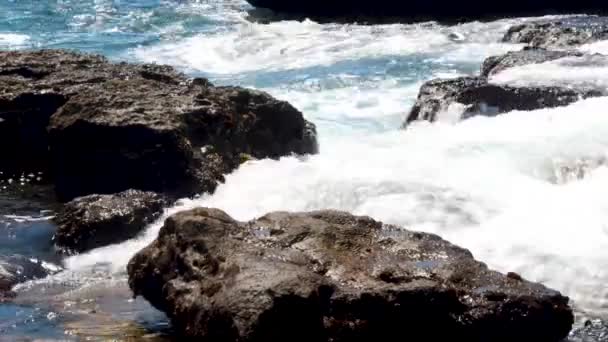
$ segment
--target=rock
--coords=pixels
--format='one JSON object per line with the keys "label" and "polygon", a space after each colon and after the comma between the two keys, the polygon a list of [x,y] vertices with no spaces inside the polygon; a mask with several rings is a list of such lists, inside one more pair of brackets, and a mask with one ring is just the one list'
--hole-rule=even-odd
{"label": "rock", "polygon": [[529,111],[544,108],[550,108],[564,106],[585,98],[607,95],[605,88],[589,86],[514,86],[507,84],[494,84],[487,78],[512,67],[545,62],[571,56],[583,56],[583,54],[575,51],[550,51],[539,48],[528,48],[521,51],[511,52],[504,55],[491,57],[485,60],[481,69],[481,76],[467,76],[448,79],[437,79],[431,80],[422,85],[418,96],[403,125],[404,127],[416,120],[437,121],[439,113],[445,113],[448,118],[464,119],[479,115],[494,116],[516,110]]}
{"label": "rock", "polygon": [[166,201],[156,193],[133,190],[129,190],[124,192],[112,195],[93,195],[77,198],[64,205],[63,209],[55,216],[54,220],[57,225],[57,231],[53,238],[55,244],[59,249],[69,253],[77,253],[112,244],[119,243],[134,237],[162,214]]}
{"label": "rock", "polygon": [[503,42],[518,43],[523,43],[533,47],[564,49],[585,44],[608,39],[608,17],[586,16],[580,16],[529,22],[514,26],[510,28],[503,38]]}
{"label": "rock", "polygon": [[405,122],[404,126],[416,120],[436,121],[438,112],[447,110],[448,106],[456,101],[459,94],[466,89],[479,87],[487,84],[487,79],[483,77],[460,77],[452,79],[436,79],[426,82],[420,89],[418,97]]}
{"label": "rock", "polygon": [[43,266],[41,262],[34,259],[27,258],[19,255],[0,255],[0,302],[13,297],[14,295],[11,291],[12,287],[20,283],[30,280],[43,278],[49,275],[49,270]]}
{"label": "rock", "polygon": [[457,115],[459,119],[466,119],[477,115],[494,116],[515,110],[521,110],[528,111],[537,109],[564,106],[585,98],[604,95],[600,90],[590,89],[577,89],[566,87],[551,87],[547,86],[535,87],[515,87],[488,83],[484,77],[460,77],[453,79],[437,79],[429,81],[422,86],[417,100],[406,119],[404,127],[414,121],[423,120],[434,122],[439,119],[438,114],[448,111],[451,105],[458,104],[463,105],[451,111],[450,115]]}
{"label": "rock", "polygon": [[277,100],[263,92],[235,87],[215,87],[204,79],[191,79],[167,66],[112,63],[100,56],[79,54],[58,50],[45,50],[26,52],[0,52],[0,158],[6,158],[14,168],[23,168],[20,162],[36,160],[34,168],[49,169],[60,199],[69,200],[77,196],[120,192],[131,188],[168,194],[178,197],[213,191],[224,175],[239,166],[240,154],[245,153],[256,158],[277,158],[284,155],[314,153],[317,149],[314,125],[306,121],[298,110],[286,102]]}
{"label": "rock", "polygon": [[455,246],[435,235],[408,231],[396,226],[386,225],[367,217],[359,217],[337,211],[321,211],[309,213],[272,213],[248,223],[237,222],[218,209],[199,208],[176,214],[167,219],[156,240],[136,255],[128,264],[129,284],[135,295],[141,295],[171,318],[174,327],[181,337],[222,342],[243,341],[391,341],[398,340],[429,341],[558,341],[567,336],[573,323],[573,316],[566,297],[539,284],[513,278],[488,269],[486,265],[475,260],[469,251]]}
{"label": "rock", "polygon": [[338,21],[358,21],[362,19],[369,22],[374,22],[378,19],[390,18],[394,21],[407,21],[413,19],[427,20],[450,19],[489,18],[499,15],[529,16],[535,14],[564,13],[575,13],[580,12],[587,13],[600,12],[605,9],[605,4],[599,0],[584,0],[577,2],[556,2],[552,0],[538,0],[534,1],[522,0],[515,0],[507,2],[450,1],[444,0],[416,1],[404,1],[382,0],[378,1],[360,0],[335,0],[329,1],[315,0],[301,1],[279,0],[246,0],[253,6],[272,10],[293,15],[297,14],[327,21],[334,17]]}
{"label": "rock", "polygon": [[[10,99],[5,98],[7,94],[3,93],[5,86],[3,78],[19,77],[6,72],[0,65],[0,158],[3,162],[0,168],[4,179],[18,178],[21,173],[27,174],[33,172],[46,172],[48,168],[48,142],[46,130],[49,118],[65,101],[65,97],[58,94],[36,94],[24,92],[17,95]],[[7,95],[12,97],[13,93]]]}
{"label": "rock", "polygon": [[488,57],[483,63],[481,70],[481,76],[485,77],[489,77],[499,72],[513,67],[531,64],[537,64],[546,62],[566,57],[579,57],[583,56],[583,53],[576,51],[554,51],[541,48],[533,48],[527,47],[522,50],[518,51],[509,52],[503,55]]}

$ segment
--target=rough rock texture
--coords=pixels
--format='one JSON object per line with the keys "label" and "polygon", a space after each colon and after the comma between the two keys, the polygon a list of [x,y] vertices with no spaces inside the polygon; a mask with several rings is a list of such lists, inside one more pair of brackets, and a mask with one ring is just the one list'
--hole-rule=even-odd
{"label": "rough rock texture", "polygon": [[553,87],[549,86],[535,87],[515,87],[488,83],[485,77],[460,77],[453,79],[437,79],[429,81],[422,86],[418,98],[405,121],[404,127],[416,120],[436,121],[440,112],[447,111],[450,105],[458,103],[465,106],[456,109],[461,119],[465,119],[477,115],[493,116],[515,110],[531,110],[554,107],[563,106],[588,97],[601,96],[604,92],[594,89],[578,89],[566,87]]}
{"label": "rough rock texture", "polygon": [[107,245],[121,242],[134,237],[144,229],[146,225],[158,218],[162,214],[166,201],[156,193],[133,190],[129,190],[113,195],[91,195],[77,198],[65,204],[61,211],[53,218],[58,228],[53,240],[57,248],[68,253],[82,252]]}
{"label": "rough rock texture", "polygon": [[554,51],[541,48],[533,48],[527,47],[522,50],[518,51],[509,52],[503,55],[488,57],[483,63],[481,70],[481,76],[487,77],[509,68],[531,64],[536,64],[550,61],[566,57],[578,57],[583,56],[583,53],[576,51]]}
{"label": "rough rock texture", "polygon": [[550,108],[568,105],[581,99],[603,95],[604,93],[598,90],[590,89],[576,89],[568,87],[543,86],[537,87],[528,86],[524,87],[515,87],[503,85],[487,84],[482,86],[465,89],[455,98],[456,102],[466,105],[466,109],[463,114],[463,118],[479,115],[493,116],[515,110],[529,111],[544,108]]}
{"label": "rough rock texture", "polygon": [[504,42],[519,43],[524,43],[534,47],[551,48],[555,48],[562,49],[593,42],[608,39],[608,17],[583,16],[579,17],[571,17],[554,20],[547,20],[525,23],[511,27],[505,35],[503,39]]}
{"label": "rough rock texture", "polygon": [[582,0],[574,2],[570,1],[540,0],[515,0],[504,2],[454,1],[443,0],[409,1],[380,0],[375,1],[363,0],[331,0],[327,1],[319,0],[246,0],[254,6],[282,12],[328,18],[334,17],[340,20],[350,17],[357,19],[361,14],[370,17],[400,17],[404,19],[430,18],[439,19],[474,18],[484,18],[499,15],[509,14],[514,15],[522,15],[556,13],[589,13],[605,11],[605,3],[600,0]]}
{"label": "rough rock texture", "polygon": [[395,226],[385,225],[367,217],[357,217],[343,212],[323,211],[308,213],[272,213],[249,223],[239,223],[220,210],[199,208],[179,213],[167,219],[157,240],[136,255],[128,265],[129,283],[136,295],[141,295],[170,317],[177,331],[185,337],[219,342],[230,341],[308,341],[536,341],[557,341],[567,335],[573,323],[573,316],[566,297],[539,284],[529,282],[512,273],[505,275],[489,270],[486,265],[474,260],[470,252],[430,234],[411,232]]}
{"label": "rough rock texture", "polygon": [[12,297],[11,291],[12,287],[22,282],[29,280],[42,278],[46,277],[49,273],[47,269],[43,267],[41,263],[25,257],[17,255],[0,255],[0,302],[1,302]]}
{"label": "rough rock texture", "polygon": [[215,87],[204,79],[189,79],[170,67],[154,65],[113,64],[99,56],[77,54],[55,49],[30,52],[0,52],[0,159],[11,161],[2,166],[20,169],[50,169],[59,197],[64,200],[95,193],[116,193],[130,188],[167,193],[182,196],[205,191],[213,191],[225,173],[238,167],[242,153],[260,158],[274,158],[293,153],[302,154],[316,152],[315,128],[293,107],[262,92],[235,87]]}
{"label": "rough rock texture", "polygon": [[482,86],[487,84],[487,79],[483,77],[460,77],[452,79],[436,79],[426,82],[420,89],[417,99],[406,120],[404,126],[416,120],[436,121],[438,113],[447,109],[449,105],[455,102],[457,97],[463,90]]}
{"label": "rough rock texture", "polygon": [[[574,51],[551,51],[540,48],[526,48],[522,51],[510,52],[503,55],[490,57],[483,62],[480,76],[468,76],[449,79],[437,79],[431,80],[422,85],[418,96],[403,125],[405,127],[410,123],[418,120],[435,121],[439,119],[437,115],[445,111],[450,118],[464,119],[478,115],[493,116],[515,110],[521,110],[528,111],[543,108],[549,108],[567,105],[581,99],[606,95],[606,89],[590,86],[514,86],[507,84],[497,84],[489,82],[488,77],[513,67],[545,62],[571,56],[582,56],[582,53]],[[459,103],[461,106],[451,106]]]}

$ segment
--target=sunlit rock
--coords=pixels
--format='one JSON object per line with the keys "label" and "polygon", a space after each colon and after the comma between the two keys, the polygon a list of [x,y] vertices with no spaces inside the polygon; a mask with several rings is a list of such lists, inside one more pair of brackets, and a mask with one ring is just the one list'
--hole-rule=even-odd
{"label": "sunlit rock", "polygon": [[129,283],[135,294],[142,296],[170,317],[177,332],[184,337],[218,341],[307,341],[391,341],[398,340],[431,341],[559,341],[568,334],[573,322],[572,312],[568,305],[568,298],[539,284],[529,282],[514,274],[507,276],[491,270],[484,264],[475,260],[470,252],[431,234],[412,232],[396,226],[385,225],[368,217],[357,217],[344,212],[326,211],[307,213],[271,213],[250,222],[238,222],[218,209],[199,208],[176,214],[167,219],[156,241],[137,254],[128,265]]}
{"label": "sunlit rock", "polygon": [[65,204],[62,210],[55,216],[54,221],[57,225],[57,231],[53,239],[57,248],[68,253],[74,253],[81,252],[115,243],[119,243],[134,237],[139,233],[150,223],[160,216],[168,203],[158,194],[133,190],[129,190],[115,195],[93,195],[77,198]]}
{"label": "sunlit rock", "polygon": [[[5,171],[13,169],[28,171],[49,169],[60,199],[67,200],[79,196],[97,193],[114,193],[130,189],[160,192],[180,197],[205,192],[213,192],[225,174],[239,167],[241,152],[257,158],[277,158],[285,155],[315,153],[317,149],[315,126],[303,118],[302,113],[286,102],[277,100],[264,92],[235,87],[215,87],[205,79],[191,79],[167,66],[111,63],[101,56],[79,54],[58,50],[44,50],[29,52],[0,52],[0,153]],[[200,147],[213,145],[213,153],[201,153]]]}

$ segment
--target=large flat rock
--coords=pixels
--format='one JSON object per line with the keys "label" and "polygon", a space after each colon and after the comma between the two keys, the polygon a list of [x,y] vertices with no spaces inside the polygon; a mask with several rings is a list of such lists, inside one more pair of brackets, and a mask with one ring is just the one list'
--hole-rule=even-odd
{"label": "large flat rock", "polygon": [[307,213],[272,213],[250,222],[238,222],[218,209],[199,208],[176,214],[167,219],[156,241],[137,254],[128,265],[129,284],[136,295],[141,295],[170,317],[177,332],[185,338],[215,341],[308,341],[557,341],[568,335],[574,321],[567,297],[540,284],[529,282],[514,274],[505,275],[491,270],[484,264],[475,260],[470,252],[431,234],[420,233],[342,212],[322,211]]}
{"label": "large flat rock", "polygon": [[486,116],[494,116],[517,110],[522,111],[530,111],[545,108],[551,108],[565,106],[582,99],[607,95],[606,87],[583,85],[526,85],[506,83],[492,83],[492,77],[508,69],[533,64],[538,64],[557,60],[561,58],[578,57],[584,56],[582,52],[572,51],[554,51],[541,48],[528,47],[520,51],[509,52],[503,55],[489,57],[483,63],[479,76],[465,76],[453,78],[443,78],[430,80],[422,84],[417,99],[406,117],[403,128],[413,122],[422,120],[434,122],[441,119],[442,114],[451,120],[465,119],[479,115]]}
{"label": "large flat rock", "polygon": [[80,54],[59,50],[0,52],[0,157],[6,162],[1,166],[14,172],[34,170],[49,170],[58,194],[62,201],[89,194],[115,193],[133,188],[182,196],[203,192],[212,192],[225,174],[237,168],[244,154],[258,158],[276,158],[294,153],[303,154],[316,152],[315,126],[304,119],[302,113],[286,102],[277,100],[263,92],[236,87],[215,87],[204,79],[191,79],[167,66],[111,63],[101,56]]}
{"label": "large flat rock", "polygon": [[69,254],[83,252],[96,248],[124,241],[134,237],[138,234],[150,223],[159,217],[168,203],[158,194],[134,190],[127,191],[111,195],[90,195],[77,198],[67,203],[63,207],[55,216],[53,220],[57,226],[57,230],[53,238],[54,243],[57,248]]}

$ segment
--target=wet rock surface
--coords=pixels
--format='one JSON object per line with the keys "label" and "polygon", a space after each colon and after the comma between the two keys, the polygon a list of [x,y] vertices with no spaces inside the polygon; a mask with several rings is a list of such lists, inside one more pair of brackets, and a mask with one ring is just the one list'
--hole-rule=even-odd
{"label": "wet rock surface", "polygon": [[404,126],[415,120],[436,121],[438,112],[447,110],[449,105],[455,102],[459,95],[463,90],[482,86],[487,84],[487,79],[483,77],[460,77],[452,79],[436,79],[426,82],[420,89],[417,99],[406,120]]}
{"label": "wet rock surface", "polygon": [[444,113],[451,119],[464,119],[479,115],[494,116],[515,110],[529,111],[538,109],[565,106],[582,99],[606,95],[606,89],[598,86],[589,85],[567,86],[537,86],[515,85],[492,83],[492,76],[510,68],[531,64],[541,63],[568,57],[580,57],[584,54],[574,51],[552,51],[539,48],[527,48],[521,51],[511,52],[503,55],[490,57],[483,62],[480,76],[466,76],[449,79],[437,79],[431,80],[422,85],[418,96],[403,125],[405,127],[413,121],[424,120],[433,122],[439,120],[438,116]]}
{"label": "wet rock surface", "polygon": [[541,63],[567,57],[578,57],[583,56],[583,53],[576,51],[556,51],[539,48],[526,47],[522,50],[509,52],[503,55],[489,57],[483,62],[481,70],[481,76],[485,77],[489,77],[499,72],[510,68],[524,65]]}
{"label": "wet rock surface", "polygon": [[518,43],[523,43],[533,47],[561,49],[577,46],[602,40],[608,39],[608,17],[583,16],[559,19],[536,21],[517,25],[510,28],[503,38],[503,42]]}
{"label": "wet rock surface", "polygon": [[28,280],[44,278],[49,274],[49,270],[43,266],[41,262],[37,260],[18,255],[0,255],[0,302],[10,299],[15,296],[11,291],[12,287]]}
{"label": "wet rock surface", "polygon": [[422,86],[415,104],[405,120],[404,127],[414,121],[424,120],[433,122],[437,120],[440,113],[450,111],[450,106],[459,104],[462,106],[451,110],[450,116],[456,115],[460,119],[464,119],[479,115],[494,116],[515,110],[521,110],[528,111],[537,109],[564,106],[582,99],[592,97],[605,95],[605,93],[598,89],[562,87],[554,86],[531,86],[517,87],[506,85],[489,83],[485,77],[461,77],[453,79],[437,79],[429,81]]}
{"label": "wet rock surface", "polygon": [[483,86],[465,89],[457,96],[456,102],[464,104],[467,107],[461,118],[467,118],[478,115],[492,116],[515,110],[529,111],[544,108],[550,108],[564,106],[582,99],[604,95],[605,93],[599,90],[591,89],[575,89],[570,87],[548,86],[533,86],[515,87],[488,83]]}
{"label": "wet rock surface", "polygon": [[259,158],[275,158],[293,153],[300,154],[316,152],[315,126],[306,121],[300,112],[286,102],[276,100],[266,93],[237,87],[215,87],[204,79],[191,79],[167,66],[110,63],[101,56],[77,54],[56,49],[30,52],[0,52],[0,157],[8,161],[2,168],[44,171],[48,169],[60,199],[67,200],[79,196],[97,193],[115,193],[132,188],[183,196],[203,192],[212,192],[225,174],[238,166],[243,153]]}
{"label": "wet rock surface", "polygon": [[453,245],[435,235],[408,231],[396,226],[385,225],[372,219],[334,211],[303,213],[272,213],[248,223],[237,222],[220,210],[199,208],[176,214],[167,219],[157,240],[136,255],[128,265],[129,284],[136,295],[141,295],[170,317],[177,332],[187,338],[201,338],[217,341],[389,341],[406,339],[432,341],[557,341],[567,336],[573,323],[573,316],[566,297],[539,284],[529,282],[512,273],[505,275],[489,270],[486,265],[475,260],[469,251]]}
{"label": "wet rock surface", "polygon": [[53,240],[57,248],[69,254],[87,251],[96,248],[125,241],[136,236],[150,223],[159,217],[168,203],[163,197],[155,193],[133,190],[129,190],[124,192],[112,195],[91,195],[77,198],[65,204],[62,210],[58,212],[54,219],[57,227]]}

